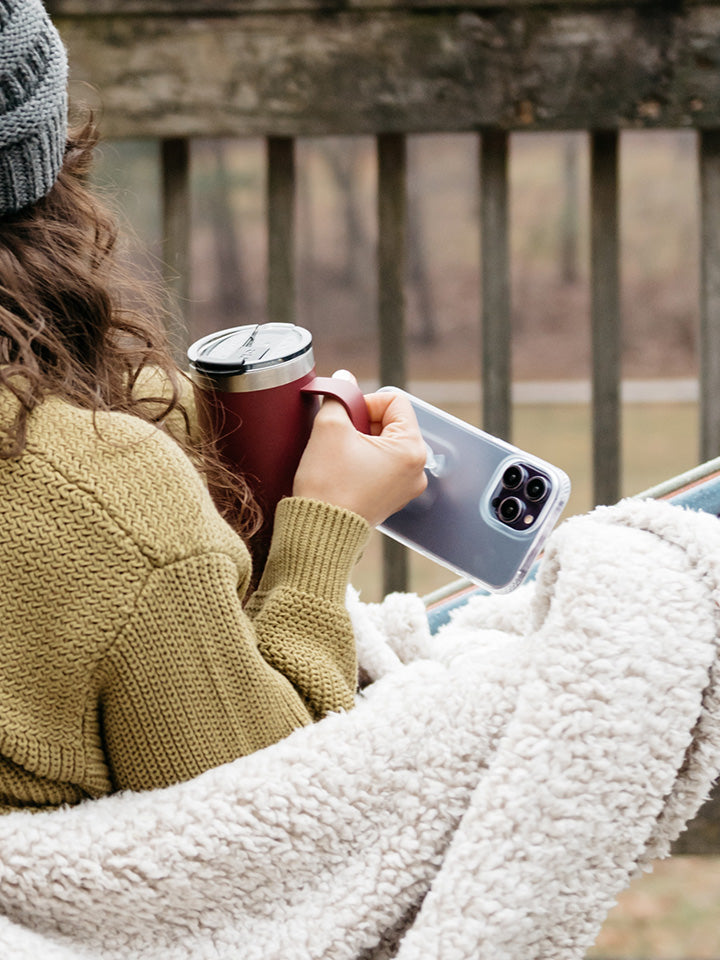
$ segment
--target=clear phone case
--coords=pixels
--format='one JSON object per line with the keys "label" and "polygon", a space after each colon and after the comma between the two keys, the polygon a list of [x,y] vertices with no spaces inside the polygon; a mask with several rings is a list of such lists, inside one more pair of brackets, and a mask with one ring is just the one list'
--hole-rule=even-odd
{"label": "clear phone case", "polygon": [[[428,484],[426,491],[400,511],[388,518],[379,528],[385,534],[493,592],[509,592],[523,581],[567,502],[570,491],[570,481],[565,472],[541,459],[495,437],[409,394],[405,394],[413,405],[428,451],[426,469]],[[386,387],[381,389],[404,393],[396,388]]]}

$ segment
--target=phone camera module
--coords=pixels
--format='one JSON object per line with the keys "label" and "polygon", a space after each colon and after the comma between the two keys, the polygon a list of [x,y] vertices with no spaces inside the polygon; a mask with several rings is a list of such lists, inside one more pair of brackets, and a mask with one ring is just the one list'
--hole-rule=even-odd
{"label": "phone camera module", "polygon": [[490,504],[496,518],[500,523],[518,532],[528,532],[535,529],[552,498],[553,486],[551,478],[540,468],[529,462],[515,461],[505,466],[498,478],[490,497]]}
{"label": "phone camera module", "polygon": [[536,475],[527,482],[525,489],[525,493],[528,499],[533,502],[538,502],[546,497],[548,490],[548,486],[547,482],[542,476]]}
{"label": "phone camera module", "polygon": [[516,522],[522,515],[525,509],[524,505],[521,500],[516,497],[507,497],[500,502],[498,509],[498,515],[502,522],[509,524]]}
{"label": "phone camera module", "polygon": [[502,479],[503,486],[509,490],[517,490],[522,484],[526,476],[526,472],[524,468],[517,464],[513,464],[506,469],[503,474]]}

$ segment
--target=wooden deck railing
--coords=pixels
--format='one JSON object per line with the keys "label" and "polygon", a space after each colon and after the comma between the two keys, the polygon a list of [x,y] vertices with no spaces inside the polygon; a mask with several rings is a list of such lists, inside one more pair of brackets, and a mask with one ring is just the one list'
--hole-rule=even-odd
{"label": "wooden deck railing", "polygon": [[[294,318],[295,146],[297,137],[366,133],[375,136],[378,171],[378,322],[381,352],[380,382],[405,383],[406,137],[417,132],[464,132],[479,137],[479,187],[481,215],[482,367],[483,423],[487,430],[509,438],[511,419],[510,267],[508,229],[508,150],[515,130],[584,130],[590,142],[590,191],[593,454],[594,498],[598,503],[615,501],[620,493],[621,399],[620,342],[619,136],[623,129],[654,128],[696,129],[701,192],[700,371],[700,460],[720,455],[720,2],[626,2],[619,0],[335,0],[48,0],[47,4],[70,50],[73,88],[84,101],[96,89],[106,138],[147,137],[161,140],[165,251],[180,304],[187,299],[190,271],[190,140],[195,137],[265,137],[267,145],[268,319],[289,321]],[[401,589],[405,582],[404,551],[388,543],[385,589]],[[682,849],[720,849],[716,818],[697,843],[687,834]]]}

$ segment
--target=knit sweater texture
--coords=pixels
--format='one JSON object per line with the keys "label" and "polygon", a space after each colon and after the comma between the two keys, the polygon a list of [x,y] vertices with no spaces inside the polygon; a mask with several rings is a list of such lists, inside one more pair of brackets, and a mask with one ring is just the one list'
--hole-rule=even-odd
{"label": "knit sweater texture", "polygon": [[[150,789],[189,779],[206,770],[265,747],[327,713],[352,707],[357,673],[352,628],[343,602],[350,572],[367,538],[368,524],[355,514],[315,501],[288,497],[278,507],[271,551],[260,585],[243,607],[243,600],[252,572],[247,546],[220,516],[192,462],[168,435],[135,417],[117,413],[95,414],[50,398],[30,416],[27,448],[20,458],[0,461],[3,519],[0,534],[0,811],[50,808],[126,789]],[[9,399],[0,397],[0,412],[7,415]]]}

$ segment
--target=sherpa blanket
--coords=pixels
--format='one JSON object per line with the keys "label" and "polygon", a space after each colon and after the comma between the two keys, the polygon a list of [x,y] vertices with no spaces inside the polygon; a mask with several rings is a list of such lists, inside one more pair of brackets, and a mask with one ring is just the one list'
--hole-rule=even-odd
{"label": "sherpa blanket", "polygon": [[633,873],[661,857],[706,796],[720,765],[720,712],[718,698],[718,634],[720,587],[720,520],[663,503],[628,501],[564,523],[553,535],[536,582],[507,597],[478,598],[468,603],[436,637],[429,637],[417,598],[396,596],[377,606],[352,603],[361,654],[370,682],[354,710],[298,731],[279,744],[163,791],[117,796],[46,814],[11,814],[0,819],[0,956],[13,960],[242,958],[246,960],[373,960],[394,955],[402,960],[579,960],[594,940],[606,913]]}

